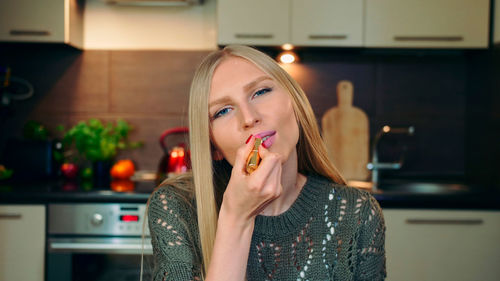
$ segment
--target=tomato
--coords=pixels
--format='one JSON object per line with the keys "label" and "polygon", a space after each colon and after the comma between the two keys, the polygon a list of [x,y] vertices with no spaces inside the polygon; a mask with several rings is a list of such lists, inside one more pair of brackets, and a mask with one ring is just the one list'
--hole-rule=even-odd
{"label": "tomato", "polygon": [[78,166],[76,164],[72,163],[65,163],[61,165],[61,171],[64,176],[69,179],[73,179],[76,178],[78,170]]}
{"label": "tomato", "polygon": [[115,179],[129,179],[135,172],[135,167],[132,161],[128,159],[124,160],[120,160],[115,163],[111,169],[111,176]]}

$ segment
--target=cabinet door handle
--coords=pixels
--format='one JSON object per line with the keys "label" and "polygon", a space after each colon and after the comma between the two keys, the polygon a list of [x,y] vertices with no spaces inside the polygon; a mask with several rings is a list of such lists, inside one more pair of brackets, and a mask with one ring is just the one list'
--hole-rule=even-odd
{"label": "cabinet door handle", "polygon": [[239,39],[270,39],[274,37],[274,35],[272,34],[246,34],[238,33],[234,35],[236,36],[235,37]]}
{"label": "cabinet door handle", "polygon": [[485,222],[481,219],[406,219],[406,223],[409,224],[422,224],[441,225],[479,225],[484,223]]}
{"label": "cabinet door handle", "polygon": [[[51,252],[60,252],[83,253],[94,253],[117,254],[142,254],[142,244],[116,244],[108,243],[110,244],[98,243],[75,243],[51,242],[49,250]],[[152,247],[149,242],[144,244],[144,252],[152,254]]]}
{"label": "cabinet door handle", "polygon": [[463,36],[394,36],[394,40],[397,41],[429,41],[440,42],[444,41],[449,42],[462,41],[464,40]]}
{"label": "cabinet door handle", "polygon": [[15,36],[49,36],[50,34],[50,32],[49,31],[39,30],[10,30],[10,35]]}
{"label": "cabinet door handle", "polygon": [[0,213],[0,219],[6,220],[9,219],[11,220],[20,219],[22,218],[22,215],[19,213]]}
{"label": "cabinet door handle", "polygon": [[314,40],[321,40],[328,39],[339,40],[343,40],[347,39],[348,36],[346,35],[324,35],[319,34],[315,35],[308,35],[309,39]]}

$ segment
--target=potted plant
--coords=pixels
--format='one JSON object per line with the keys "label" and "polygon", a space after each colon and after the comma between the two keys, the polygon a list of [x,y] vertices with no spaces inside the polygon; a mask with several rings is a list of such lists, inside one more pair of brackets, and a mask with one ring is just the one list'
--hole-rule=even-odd
{"label": "potted plant", "polygon": [[[143,142],[132,142],[128,141],[128,136],[132,128],[127,122],[121,119],[117,120],[115,124],[111,122],[104,124],[99,119],[90,119],[87,121],[82,121],[77,124],[64,133],[63,142],[64,146],[70,149],[74,148],[82,159],[91,162],[94,178],[94,185],[102,185],[109,184],[109,173],[115,157],[120,150],[141,147]],[[61,125],[59,130],[65,130]]]}

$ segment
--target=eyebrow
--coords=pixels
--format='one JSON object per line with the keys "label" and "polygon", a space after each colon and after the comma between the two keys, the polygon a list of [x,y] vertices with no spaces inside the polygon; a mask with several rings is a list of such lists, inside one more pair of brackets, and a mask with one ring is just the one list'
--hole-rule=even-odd
{"label": "eyebrow", "polygon": [[253,81],[248,83],[248,84],[244,86],[244,90],[247,91],[254,87],[255,87],[255,85],[262,81],[267,80],[272,80],[271,77],[267,76],[268,75],[264,75],[257,78]]}
{"label": "eyebrow", "polygon": [[[266,75],[263,75],[250,82],[243,87],[244,91],[248,91],[256,85],[262,81],[267,80],[272,80],[272,78]],[[225,96],[209,103],[209,109],[215,105],[225,103],[230,101],[232,99],[228,96]]]}

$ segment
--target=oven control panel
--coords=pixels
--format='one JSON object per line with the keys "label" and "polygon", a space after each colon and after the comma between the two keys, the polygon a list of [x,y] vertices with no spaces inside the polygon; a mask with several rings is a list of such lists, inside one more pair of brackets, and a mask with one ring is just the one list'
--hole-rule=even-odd
{"label": "oven control panel", "polygon": [[125,236],[142,236],[143,232],[147,236],[149,236],[149,229],[147,223],[146,212],[146,204],[130,203],[97,203],[93,204],[50,204],[48,208],[48,233],[51,235],[94,235]]}

